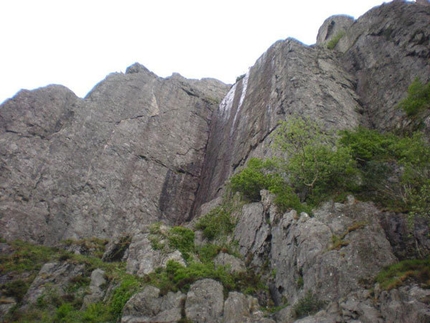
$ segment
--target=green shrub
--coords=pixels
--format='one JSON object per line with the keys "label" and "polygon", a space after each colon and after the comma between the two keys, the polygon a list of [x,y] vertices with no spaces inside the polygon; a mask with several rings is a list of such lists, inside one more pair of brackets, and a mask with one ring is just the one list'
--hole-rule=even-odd
{"label": "green shrub", "polygon": [[361,184],[356,191],[359,196],[370,199],[382,205],[399,211],[420,213],[428,215],[430,206],[430,199],[427,194],[430,183],[430,148],[424,139],[422,134],[417,132],[407,136],[400,136],[390,133],[381,134],[374,130],[359,128],[353,131],[341,131],[340,144],[350,149],[353,157],[358,163],[361,176]]}
{"label": "green shrub", "polygon": [[233,191],[239,192],[247,199],[252,202],[261,200],[260,191],[263,189],[268,189],[270,182],[270,180],[265,172],[265,164],[263,160],[256,158],[252,158],[247,162],[247,167],[238,173],[232,176],[230,180],[230,186]]}
{"label": "green shrub", "polygon": [[114,291],[111,298],[109,302],[109,312],[115,317],[119,317],[125,304],[129,300],[131,296],[135,294],[139,289],[141,287],[140,282],[135,276],[131,275],[125,275],[120,284]]}
{"label": "green shrub", "polygon": [[195,227],[203,232],[203,236],[209,240],[213,240],[218,237],[229,234],[229,233],[233,232],[235,226],[235,222],[231,215],[231,211],[229,207],[225,205],[222,205],[215,208],[205,215],[198,220]]}
{"label": "green shrub", "polygon": [[411,84],[408,88],[408,96],[399,103],[399,108],[403,109],[406,112],[407,116],[411,117],[415,116],[424,110],[430,108],[430,82],[425,84],[421,82],[419,78],[416,78]]}
{"label": "green shrub", "polygon": [[301,318],[312,315],[316,313],[322,309],[326,304],[326,302],[321,301],[313,294],[309,291],[308,291],[305,296],[298,301],[293,307],[293,308],[295,312],[296,318]]}
{"label": "green shrub", "polygon": [[397,142],[399,138],[393,134],[389,133],[385,134],[380,133],[374,130],[362,127],[359,127],[352,131],[348,130],[340,131],[341,137],[339,141],[341,145],[350,149],[353,158],[360,163],[363,163],[372,160],[385,160],[391,158],[395,153],[393,145]]}
{"label": "green shrub", "polygon": [[340,40],[345,34],[345,31],[340,31],[334,36],[333,36],[327,44],[327,48],[331,50],[333,50],[336,46]]}
{"label": "green shrub", "polygon": [[223,266],[219,266],[215,268],[213,262],[207,262],[203,263],[197,262],[192,262],[186,267],[172,260],[168,262],[165,270],[157,274],[157,278],[153,276],[152,284],[157,285],[165,294],[168,290],[175,291],[180,290],[186,293],[189,289],[191,284],[203,278],[210,278],[218,281],[225,287],[225,292],[237,290],[246,293],[253,293],[258,290],[261,290],[266,288],[261,282],[260,277],[250,270],[243,273],[231,273]]}
{"label": "green shrub", "polygon": [[194,252],[194,242],[195,234],[191,229],[179,226],[177,226],[170,229],[168,235],[169,246],[174,249],[179,250],[186,259],[189,259],[189,253]]}
{"label": "green shrub", "polygon": [[284,170],[288,176],[289,182],[296,193],[298,193],[302,201],[307,201],[312,205],[317,205],[324,200],[342,192],[350,190],[354,187],[358,173],[355,160],[352,157],[351,151],[348,147],[336,146],[336,137],[334,132],[330,130],[324,130],[321,125],[309,119],[297,117],[293,117],[286,121],[281,122],[274,135],[274,147],[287,156],[287,159],[282,160],[280,169]]}

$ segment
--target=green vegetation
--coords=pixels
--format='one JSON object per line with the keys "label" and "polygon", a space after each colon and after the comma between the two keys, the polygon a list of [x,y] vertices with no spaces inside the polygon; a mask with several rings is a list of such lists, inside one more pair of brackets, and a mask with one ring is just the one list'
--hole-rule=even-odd
{"label": "green vegetation", "polygon": [[181,226],[177,226],[170,229],[168,236],[169,246],[172,248],[180,251],[185,259],[188,260],[190,257],[190,253],[194,253],[194,239],[195,235],[193,230]]}
{"label": "green vegetation", "polygon": [[224,266],[215,266],[212,260],[204,259],[205,262],[192,261],[186,267],[175,261],[169,261],[165,269],[161,268],[155,273],[149,274],[146,278],[147,283],[157,287],[161,290],[161,294],[165,294],[169,291],[175,292],[179,290],[185,293],[189,290],[191,284],[202,278],[211,278],[222,283],[226,294],[230,291],[240,291],[248,294],[252,294],[259,290],[265,290],[266,288],[260,280],[260,276],[249,270],[243,273],[232,273]]}
{"label": "green vegetation", "polygon": [[[119,316],[126,301],[142,286],[140,278],[125,273],[125,263],[113,262],[109,263],[103,262],[99,257],[79,255],[57,248],[34,245],[18,240],[8,242],[14,252],[0,255],[0,275],[6,275],[12,277],[10,281],[0,286],[1,292],[3,296],[15,298],[18,304],[6,318],[6,322],[115,322]],[[47,285],[45,291],[38,299],[36,303],[24,311],[19,310],[19,306],[30,285],[42,267],[46,262],[61,262],[78,265],[85,264],[83,275],[72,277],[64,287],[64,293],[60,296],[54,286]],[[103,269],[110,284],[119,286],[109,295],[107,302],[92,304],[85,309],[81,311],[83,299],[89,286],[91,272],[97,268]],[[100,250],[97,246],[106,244],[101,240],[90,239],[75,241],[63,241],[62,246],[69,246],[74,243],[83,246],[89,246],[93,253],[100,255]]]}
{"label": "green vegetation", "polygon": [[293,118],[280,124],[275,134],[274,141],[275,148],[288,157],[280,162],[282,168],[288,176],[290,184],[299,195],[311,205],[317,205],[328,198],[335,196],[343,192],[353,190],[355,185],[354,183],[358,174],[355,161],[353,160],[349,147],[337,145],[334,131],[327,131],[319,124],[308,119],[298,118]]}
{"label": "green vegetation", "polygon": [[430,288],[430,258],[419,260],[420,259],[411,260],[405,260],[390,266],[381,271],[376,278],[376,282],[380,283],[381,289],[388,290],[399,287],[408,281],[412,281],[419,284],[422,288]]}
{"label": "green vegetation", "polygon": [[359,127],[356,131],[345,131],[341,132],[340,144],[347,146],[351,148],[353,158],[358,161],[358,168],[361,174],[361,184],[357,191],[357,195],[364,199],[369,199],[383,206],[397,211],[408,212],[429,216],[430,198],[428,194],[430,185],[430,147],[425,141],[421,133],[417,132],[407,136],[400,136],[390,133],[382,134],[375,131]]}
{"label": "green vegetation", "polygon": [[278,207],[280,212],[283,212],[290,208],[293,208],[299,211],[308,211],[305,205],[302,205],[298,197],[287,183],[282,175],[279,171],[280,166],[277,160],[269,160],[263,161],[257,158],[251,158],[248,163],[245,169],[231,177],[230,186],[232,191],[240,192],[245,199],[252,202],[261,200],[260,191],[266,189],[275,194],[275,203]]}
{"label": "green vegetation", "polygon": [[310,292],[312,291],[308,291],[305,296],[298,301],[294,306],[293,308],[295,312],[296,318],[301,318],[312,315],[323,309],[326,304],[325,302],[319,300],[315,295]]}
{"label": "green vegetation", "polygon": [[336,35],[332,37],[332,38],[327,44],[327,48],[331,50],[333,50],[336,46],[340,40],[345,34],[345,31],[339,31]]}
{"label": "green vegetation", "polygon": [[199,230],[202,230],[204,237],[209,240],[213,240],[218,237],[227,235],[233,232],[235,226],[235,222],[231,215],[232,207],[226,204],[224,204],[215,208],[205,215],[198,220],[195,227]]}
{"label": "green vegetation", "polygon": [[164,224],[158,222],[151,225],[149,239],[151,243],[152,248],[156,250],[162,250],[167,253],[178,249],[186,260],[190,257],[190,253],[194,253],[194,231],[190,229],[181,226],[177,226],[170,228],[162,225]]}
{"label": "green vegetation", "polygon": [[406,112],[407,116],[412,117],[417,116],[421,112],[425,110],[430,108],[430,82],[425,84],[421,82],[419,78],[416,78],[411,84],[408,89],[408,96],[399,103],[399,108],[403,109]]}
{"label": "green vegetation", "polygon": [[246,167],[231,178],[231,190],[240,192],[245,199],[252,201],[259,201],[261,189],[267,189],[276,195],[275,201],[282,212],[290,208],[300,211],[308,211],[312,208],[329,199],[342,200],[347,194],[351,193],[365,200],[371,200],[383,207],[398,211],[430,216],[430,147],[419,132],[401,136],[391,133],[381,134],[376,131],[360,127],[355,130],[342,131],[338,133],[325,130],[318,123],[302,118],[292,118],[280,124],[274,135],[274,147],[278,154],[285,157],[266,160],[251,159]]}

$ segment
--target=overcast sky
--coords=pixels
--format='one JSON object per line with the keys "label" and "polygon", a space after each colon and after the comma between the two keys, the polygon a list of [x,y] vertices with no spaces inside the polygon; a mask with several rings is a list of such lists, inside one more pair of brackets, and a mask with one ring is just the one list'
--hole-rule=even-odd
{"label": "overcast sky", "polygon": [[91,0],[0,0],[0,103],[12,96],[22,88],[32,89],[51,84],[63,84],[82,98],[100,81],[111,72],[124,72],[127,67],[137,61],[159,76],[168,77],[175,71],[188,78],[214,77],[226,83],[234,83],[236,77],[246,72],[271,44],[278,40],[293,37],[306,44],[314,44],[318,29],[326,18],[335,14],[346,14],[357,18],[373,7],[382,4],[382,0],[295,0],[264,0],[259,1],[247,0]]}

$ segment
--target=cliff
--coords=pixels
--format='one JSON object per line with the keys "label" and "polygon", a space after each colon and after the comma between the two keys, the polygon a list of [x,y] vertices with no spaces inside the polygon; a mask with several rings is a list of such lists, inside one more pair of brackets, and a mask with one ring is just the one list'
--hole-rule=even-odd
{"label": "cliff", "polygon": [[350,196],[341,202],[327,201],[314,208],[312,214],[290,210],[280,212],[271,193],[262,190],[260,201],[243,201],[235,194],[226,199],[226,185],[231,177],[241,171],[252,157],[267,158],[277,154],[272,148],[273,136],[280,122],[299,115],[318,122],[327,130],[355,129],[360,126],[383,132],[409,132],[418,127],[427,141],[430,137],[430,110],[426,109],[413,119],[397,106],[407,95],[408,87],[417,77],[424,83],[430,82],[430,8],[428,4],[396,1],[374,8],[356,20],[346,16],[329,17],[320,28],[315,46],[307,46],[294,39],[279,40],[264,53],[241,79],[231,86],[213,79],[189,80],[177,74],[162,79],[136,62],[126,72],[108,75],[83,100],[63,86],[53,85],[33,91],[23,90],[0,106],[0,301],[0,319],[5,321],[90,322],[267,322],[428,322],[430,317],[428,271],[424,270],[418,280],[410,273],[399,283],[388,288],[378,280],[385,268],[406,259],[424,261],[430,254],[428,217],[417,217],[411,226],[403,212],[385,209]]}

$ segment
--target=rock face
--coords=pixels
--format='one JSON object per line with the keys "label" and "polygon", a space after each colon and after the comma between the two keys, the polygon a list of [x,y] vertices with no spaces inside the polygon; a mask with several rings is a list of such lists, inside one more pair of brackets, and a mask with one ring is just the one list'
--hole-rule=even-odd
{"label": "rock face", "polygon": [[192,321],[197,323],[212,322],[216,323],[221,321],[220,319],[223,312],[223,286],[218,282],[211,279],[205,279],[198,281],[191,286],[186,298],[185,309],[186,317]]}
{"label": "rock face", "polygon": [[189,218],[197,189],[206,147],[212,110],[226,93],[226,86],[219,81],[208,79],[198,81],[188,80],[176,74],[166,79],[159,78],[140,65],[132,65],[125,74],[112,74],[94,88],[84,100],[77,98],[71,91],[59,86],[51,86],[30,92],[22,91],[12,99],[5,102],[0,109],[0,149],[1,161],[0,186],[0,234],[7,239],[20,238],[39,243],[52,244],[61,239],[95,236],[110,237],[125,232],[137,231],[152,222],[162,220],[172,223],[179,223]]}
{"label": "rock face", "polygon": [[[241,254],[246,258],[252,257],[251,267],[262,268],[269,257],[270,266],[275,273],[271,292],[275,299],[286,298],[291,305],[305,295],[307,291],[312,290],[319,299],[329,302],[346,296],[352,291],[359,289],[366,280],[370,280],[383,268],[397,261],[383,230],[378,221],[378,210],[371,204],[358,202],[351,198],[350,204],[327,204],[322,208],[315,211],[315,216],[311,218],[305,213],[299,215],[294,210],[278,219],[260,203],[249,204],[244,206],[235,233],[235,237],[238,242]],[[268,223],[267,218],[275,219],[272,223]]]}
{"label": "rock face", "polygon": [[340,40],[336,48],[344,54],[340,58],[344,67],[356,77],[356,92],[360,96],[368,121],[373,127],[383,130],[391,129],[400,126],[403,115],[402,111],[393,108],[405,96],[407,87],[417,77],[426,83],[430,80],[430,31],[428,27],[430,19],[430,7],[410,2],[395,1],[370,10],[354,23]]}
{"label": "rock face", "polygon": [[344,15],[336,15],[329,18],[325,20],[323,24],[319,29],[317,37],[317,45],[324,45],[334,38],[339,37],[347,31],[350,26],[354,23],[354,19],[352,17]]}
{"label": "rock face", "polygon": [[198,193],[196,209],[202,204],[211,200],[216,196],[226,180],[236,168],[244,164],[249,157],[256,156],[262,157],[268,154],[269,135],[276,128],[279,121],[287,119],[290,115],[304,115],[316,120],[320,120],[329,127],[340,129],[357,127],[361,122],[359,97],[354,92],[353,77],[340,67],[333,52],[320,47],[308,47],[293,39],[276,42],[265,54],[260,57],[244,78],[234,85],[223,100],[213,116],[210,137],[202,175],[201,186]]}
{"label": "rock face", "polygon": [[179,292],[175,293],[169,292],[166,296],[161,296],[158,288],[151,286],[147,286],[142,292],[134,295],[127,303],[124,308],[121,323],[155,322],[161,323],[178,322],[181,318],[181,310],[185,299],[185,295]]}
{"label": "rock face", "polygon": [[[161,291],[148,283],[148,274],[157,275],[170,259],[183,264],[199,260],[197,256],[153,246],[150,225],[156,221],[171,225],[183,224],[221,204],[226,181],[252,157],[271,157],[271,135],[280,121],[298,115],[322,122],[329,129],[348,129],[363,125],[385,131],[407,126],[410,121],[395,105],[406,95],[408,85],[418,76],[422,82],[430,82],[430,6],[425,3],[394,1],[373,9],[355,21],[345,16],[329,17],[321,28],[315,46],[307,46],[293,39],[277,42],[262,55],[244,77],[230,87],[214,79],[188,80],[177,74],[165,79],[158,77],[139,64],[130,65],[125,74],[110,74],[82,100],[63,86],[50,86],[33,91],[22,91],[0,106],[0,239],[22,239],[41,244],[55,245],[61,240],[93,237],[109,239],[102,260],[106,262],[126,262],[127,273],[142,277],[142,290],[129,299],[122,312],[122,322],[247,322],[251,323],[334,322],[350,323],[430,322],[430,292],[412,282],[384,292],[373,280],[381,269],[402,259],[424,257],[430,255],[429,220],[418,219],[413,228],[408,227],[403,215],[379,210],[371,203],[360,202],[351,197],[344,203],[327,202],[310,215],[292,210],[279,215],[270,193],[262,191],[262,201],[244,205],[233,213],[237,224],[233,233],[220,242],[237,242],[237,255],[227,254],[228,248],[215,245],[218,254],[213,261],[214,270],[226,265],[232,275],[245,277],[252,268],[266,283],[267,289],[254,297],[225,289],[220,282],[208,278],[195,281],[182,292]],[[18,304],[22,308],[42,301],[49,288],[61,297],[72,286],[77,288],[83,307],[106,301],[117,287],[101,269],[92,268],[90,279],[84,265],[76,262],[56,260],[44,265],[21,301],[0,292],[0,321]],[[319,313],[300,319],[294,307],[309,296],[319,301]],[[275,306],[286,306],[273,315],[260,309],[270,303]],[[67,250],[82,254],[93,253],[77,243]],[[13,250],[1,240],[0,255],[13,256]],[[197,250],[210,240],[199,233],[194,246]],[[4,287],[12,278],[0,273],[0,282]],[[428,115],[422,123],[430,135],[430,119]],[[159,246],[166,245],[167,233],[160,236]],[[332,50],[327,48],[329,42],[338,39]]]}

